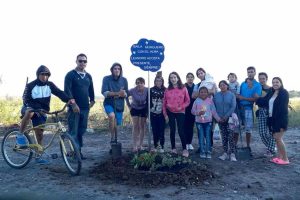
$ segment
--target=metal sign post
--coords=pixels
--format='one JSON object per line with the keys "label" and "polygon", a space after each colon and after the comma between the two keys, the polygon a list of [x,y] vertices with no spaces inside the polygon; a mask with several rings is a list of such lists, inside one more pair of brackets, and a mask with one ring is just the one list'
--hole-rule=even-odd
{"label": "metal sign post", "polygon": [[131,55],[130,60],[132,64],[138,67],[144,71],[148,71],[148,149],[150,152],[151,146],[151,129],[150,108],[150,71],[155,72],[159,70],[164,59],[164,45],[153,40],[148,40],[143,38],[139,40],[137,44],[133,44],[131,48]]}

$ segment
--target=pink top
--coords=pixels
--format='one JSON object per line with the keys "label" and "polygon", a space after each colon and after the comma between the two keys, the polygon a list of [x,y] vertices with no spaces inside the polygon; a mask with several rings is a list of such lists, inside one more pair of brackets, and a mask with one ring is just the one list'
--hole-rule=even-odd
{"label": "pink top", "polygon": [[[197,98],[194,103],[192,108],[191,113],[196,116],[195,121],[199,123],[203,123],[212,122],[212,117],[214,117],[218,122],[220,119],[220,118],[217,113],[216,110],[214,103],[211,98],[207,98],[204,100],[200,99],[202,98]],[[200,110],[201,111],[205,111],[205,114],[203,115],[199,115]]]}
{"label": "pink top", "polygon": [[163,112],[164,116],[167,116],[167,108],[170,112],[177,113],[185,113],[185,108],[189,105],[190,101],[190,98],[187,90],[186,87],[181,88],[183,89],[175,88],[171,89],[167,89],[164,94],[163,105]]}

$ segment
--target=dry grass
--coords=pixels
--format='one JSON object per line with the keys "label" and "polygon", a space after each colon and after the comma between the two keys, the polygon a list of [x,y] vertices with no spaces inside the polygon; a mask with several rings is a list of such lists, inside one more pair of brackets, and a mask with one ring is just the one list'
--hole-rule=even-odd
{"label": "dry grass", "polygon": [[[11,98],[7,97],[3,99],[0,99],[0,125],[5,126],[18,123],[20,120],[20,111],[22,104],[21,98]],[[97,130],[98,131],[106,131],[108,128],[108,120],[105,112],[103,107],[102,100],[98,98],[94,107],[91,109],[89,117],[89,127]],[[290,98],[290,104],[294,110],[289,112],[289,127],[300,127],[300,98]],[[65,104],[55,97],[52,97],[50,108],[51,111],[61,109],[63,106]],[[124,114],[124,125],[127,126],[131,124],[131,120],[128,108],[126,106]]]}
{"label": "dry grass", "polygon": [[[9,125],[18,123],[20,120],[20,111],[22,106],[22,102],[21,98],[7,98],[3,99],[0,99],[0,125],[5,126],[9,126]],[[102,101],[100,98],[96,99],[96,103],[92,109],[90,110],[89,121],[89,128],[92,128],[100,131],[104,131],[108,129],[108,119],[103,107]],[[50,106],[50,110],[52,111],[61,109],[64,106],[64,102],[60,101],[57,97],[52,97]],[[130,115],[128,110],[126,107],[124,114],[124,125],[127,125],[131,123],[130,120]]]}

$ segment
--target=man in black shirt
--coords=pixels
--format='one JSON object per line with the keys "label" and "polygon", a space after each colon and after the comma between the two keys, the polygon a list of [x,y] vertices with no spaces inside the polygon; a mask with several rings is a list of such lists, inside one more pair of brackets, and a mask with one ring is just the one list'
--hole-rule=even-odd
{"label": "man in black shirt", "polygon": [[[88,117],[90,108],[94,105],[95,101],[93,83],[92,76],[88,73],[85,70],[87,63],[87,56],[84,54],[78,54],[76,61],[77,67],[66,74],[65,81],[64,89],[66,94],[75,100],[73,107],[73,109],[69,108],[68,111],[68,120],[69,132],[74,138],[80,149],[80,153],[83,145],[83,135],[87,129]],[[82,155],[81,155],[82,159],[86,159]]]}

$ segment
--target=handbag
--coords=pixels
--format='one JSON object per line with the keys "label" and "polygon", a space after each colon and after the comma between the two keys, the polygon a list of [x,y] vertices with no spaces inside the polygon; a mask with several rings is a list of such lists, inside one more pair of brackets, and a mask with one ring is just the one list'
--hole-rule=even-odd
{"label": "handbag", "polygon": [[234,130],[239,127],[239,121],[238,117],[236,113],[231,113],[233,114],[229,117],[228,121],[229,127],[230,130]]}

